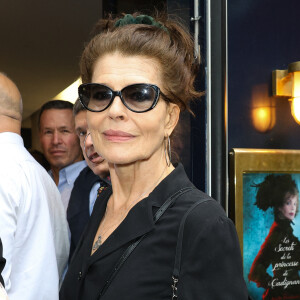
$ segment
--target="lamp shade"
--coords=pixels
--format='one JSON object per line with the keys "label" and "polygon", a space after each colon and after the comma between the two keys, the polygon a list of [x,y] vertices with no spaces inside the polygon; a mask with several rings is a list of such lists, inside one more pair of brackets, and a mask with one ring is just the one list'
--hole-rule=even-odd
{"label": "lamp shade", "polygon": [[256,85],[252,88],[251,95],[251,113],[252,123],[255,129],[259,132],[264,133],[270,130],[275,126],[276,120],[276,108],[273,102],[273,97],[269,96],[268,84],[260,84]]}
{"label": "lamp shade", "polygon": [[297,97],[290,99],[291,103],[291,112],[293,117],[298,124],[300,124],[300,97]]}
{"label": "lamp shade", "polygon": [[300,71],[297,71],[292,73],[292,96],[293,98],[297,98],[300,97]]}

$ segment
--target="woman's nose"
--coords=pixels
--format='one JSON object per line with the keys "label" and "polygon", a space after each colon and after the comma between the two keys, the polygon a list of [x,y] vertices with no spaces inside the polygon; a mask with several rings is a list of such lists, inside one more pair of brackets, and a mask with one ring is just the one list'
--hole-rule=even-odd
{"label": "woman's nose", "polygon": [[121,119],[123,120],[126,116],[126,111],[127,109],[123,103],[120,97],[116,95],[112,103],[108,108],[109,117],[113,119]]}

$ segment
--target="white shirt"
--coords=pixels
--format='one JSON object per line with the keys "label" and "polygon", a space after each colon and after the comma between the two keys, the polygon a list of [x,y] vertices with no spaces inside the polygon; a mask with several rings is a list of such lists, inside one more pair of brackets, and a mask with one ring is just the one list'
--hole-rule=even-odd
{"label": "white shirt", "polygon": [[4,288],[0,282],[0,300],[9,300],[7,296],[7,294]]}
{"label": "white shirt", "polygon": [[4,288],[0,282],[0,300],[9,300],[6,292]]}
{"label": "white shirt", "polygon": [[60,195],[55,184],[43,167],[39,165],[24,147],[22,138],[18,134],[7,132],[0,134],[0,235],[3,245],[3,256],[6,260],[6,264],[2,274],[5,282],[5,286],[10,300],[59,300],[59,279],[66,265],[69,249],[68,231],[64,208],[61,202]]}
{"label": "white shirt", "polygon": [[[58,189],[61,195],[61,199],[66,212],[70,198],[71,193],[76,179],[82,170],[84,168],[88,165],[87,164],[85,160],[84,160],[77,162],[70,165],[64,168],[59,171],[59,178]],[[51,170],[50,169],[49,173],[54,180],[53,175]]]}

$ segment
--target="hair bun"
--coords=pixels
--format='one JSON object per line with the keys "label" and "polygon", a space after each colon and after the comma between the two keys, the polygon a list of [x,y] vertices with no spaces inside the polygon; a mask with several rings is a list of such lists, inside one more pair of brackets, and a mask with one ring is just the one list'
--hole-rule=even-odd
{"label": "hair bun", "polygon": [[166,31],[167,29],[160,23],[156,21],[155,20],[153,17],[146,15],[139,15],[135,17],[134,16],[130,14],[126,14],[123,18],[120,19],[115,22],[114,27],[120,27],[128,25],[137,24],[142,24],[154,26],[162,29]]}

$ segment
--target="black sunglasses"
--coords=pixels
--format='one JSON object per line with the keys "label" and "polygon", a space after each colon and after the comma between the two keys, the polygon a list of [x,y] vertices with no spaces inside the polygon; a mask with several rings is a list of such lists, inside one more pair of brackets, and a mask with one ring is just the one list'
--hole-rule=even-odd
{"label": "black sunglasses", "polygon": [[148,84],[133,84],[125,87],[120,91],[114,91],[106,85],[95,83],[88,83],[84,84],[81,84],[78,89],[79,97],[80,101],[85,108],[90,111],[95,112],[99,112],[103,111],[109,107],[112,103],[115,97],[119,96],[123,104],[130,110],[137,113],[141,113],[146,112],[154,108],[158,101],[160,95],[164,96],[167,100],[166,96],[164,95],[156,85]]}

